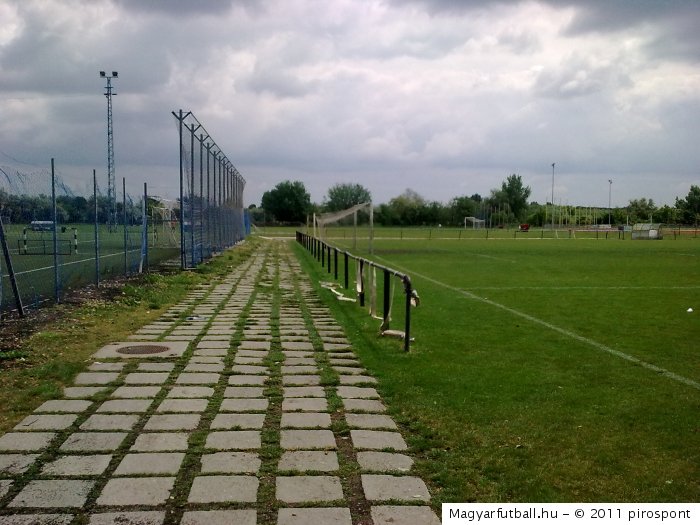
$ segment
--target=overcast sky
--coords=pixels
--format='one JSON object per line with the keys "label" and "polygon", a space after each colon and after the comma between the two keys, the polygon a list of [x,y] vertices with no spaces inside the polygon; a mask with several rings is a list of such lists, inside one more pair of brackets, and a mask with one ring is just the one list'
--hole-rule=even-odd
{"label": "overcast sky", "polygon": [[287,179],[303,181],[315,202],[321,202],[333,183],[358,182],[370,189],[375,202],[385,202],[410,187],[429,200],[447,201],[456,195],[487,194],[513,172],[532,188],[532,201],[551,200],[552,162],[555,166],[555,202],[607,207],[610,178],[613,205],[624,205],[632,198],[647,197],[662,205],[688,193],[691,184],[700,184],[700,5],[697,0],[543,0],[539,1],[395,0],[0,0],[0,165],[46,166],[52,156],[66,178],[83,178],[74,184],[79,191],[88,187],[93,167],[106,184],[106,104],[100,70],[115,71],[114,133],[116,176],[136,192],[147,181],[153,194],[175,197],[178,185],[177,129],[171,110],[191,110],[246,179],[245,204],[259,204],[262,193]]}

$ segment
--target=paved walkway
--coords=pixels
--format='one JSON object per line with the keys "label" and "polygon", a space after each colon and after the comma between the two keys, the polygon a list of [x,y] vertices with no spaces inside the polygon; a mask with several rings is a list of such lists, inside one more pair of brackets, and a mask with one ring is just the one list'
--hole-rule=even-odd
{"label": "paved walkway", "polygon": [[436,525],[440,521],[428,505],[431,497],[423,481],[410,473],[413,462],[405,442],[375,388],[376,381],[362,368],[342,329],[316,295],[285,243],[269,242],[254,257],[223,280],[194,290],[187,299],[129,338],[135,346],[172,344],[176,357],[117,353],[118,358],[95,361],[65,391],[64,399],[47,401],[0,439],[0,524],[60,524],[315,525]]}

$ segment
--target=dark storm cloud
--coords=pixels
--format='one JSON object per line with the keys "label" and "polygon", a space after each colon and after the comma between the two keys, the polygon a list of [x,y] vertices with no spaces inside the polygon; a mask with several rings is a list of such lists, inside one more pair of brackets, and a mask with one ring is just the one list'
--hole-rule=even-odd
{"label": "dark storm cloud", "polygon": [[156,13],[170,15],[178,17],[184,14],[203,15],[221,15],[227,13],[234,4],[254,5],[253,0],[248,1],[234,0],[113,0],[113,2],[129,11],[145,13]]}

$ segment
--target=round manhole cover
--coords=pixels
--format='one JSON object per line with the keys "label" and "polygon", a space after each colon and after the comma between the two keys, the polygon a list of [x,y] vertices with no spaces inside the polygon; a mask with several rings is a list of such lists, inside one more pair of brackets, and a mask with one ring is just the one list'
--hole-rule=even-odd
{"label": "round manhole cover", "polygon": [[116,350],[119,354],[134,355],[147,355],[160,353],[168,351],[169,347],[161,345],[128,345],[130,346],[125,346]]}

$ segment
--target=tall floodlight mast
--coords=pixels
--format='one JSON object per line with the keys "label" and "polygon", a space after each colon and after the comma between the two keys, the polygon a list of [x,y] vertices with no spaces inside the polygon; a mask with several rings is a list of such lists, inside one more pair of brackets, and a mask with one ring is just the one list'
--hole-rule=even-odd
{"label": "tall floodlight mast", "polygon": [[112,78],[118,78],[118,71],[112,71],[111,75],[107,75],[105,71],[100,71],[100,77],[106,79],[105,94],[107,101],[107,164],[108,208],[108,223],[110,230],[117,225],[116,212],[116,194],[115,177],[114,158],[113,135],[112,110],[112,95],[118,94],[113,91],[111,82]]}

